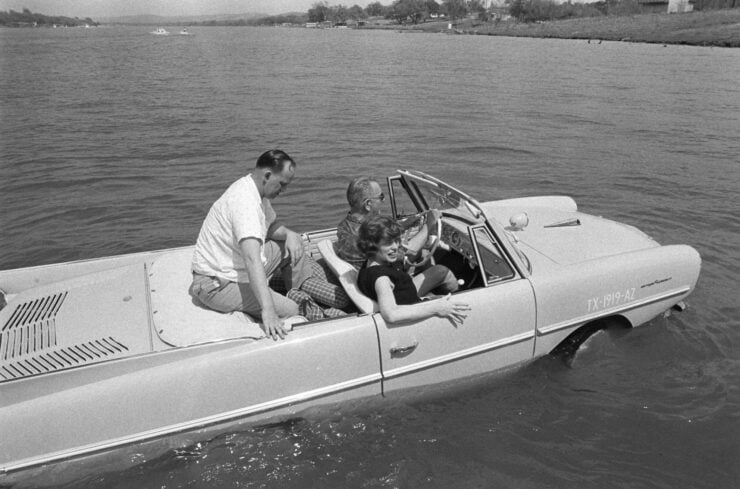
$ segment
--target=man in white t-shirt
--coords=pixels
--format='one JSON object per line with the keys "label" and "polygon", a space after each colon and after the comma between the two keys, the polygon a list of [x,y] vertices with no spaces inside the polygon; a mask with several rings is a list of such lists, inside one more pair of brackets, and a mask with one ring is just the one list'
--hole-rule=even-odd
{"label": "man in white t-shirt", "polygon": [[266,333],[274,339],[283,338],[286,334],[282,319],[298,314],[298,307],[296,303],[268,288],[268,279],[279,270],[287,289],[298,289],[312,274],[311,264],[304,252],[302,237],[278,222],[270,202],[291,182],[295,174],[295,162],[281,150],[270,150],[260,156],[253,172],[235,181],[212,206],[200,230],[192,260],[193,282],[189,292],[210,308],[221,312],[242,311],[262,318]]}

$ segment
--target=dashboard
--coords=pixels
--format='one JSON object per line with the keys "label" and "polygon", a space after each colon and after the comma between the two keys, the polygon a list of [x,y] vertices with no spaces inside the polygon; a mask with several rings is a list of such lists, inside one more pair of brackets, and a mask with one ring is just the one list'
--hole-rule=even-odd
{"label": "dashboard", "polygon": [[[482,267],[485,277],[485,282],[490,283],[507,279],[514,277],[515,273],[504,257],[500,247],[485,227],[475,226],[473,230],[482,262]],[[468,224],[457,219],[446,216],[442,218],[442,226],[441,239],[452,250],[461,256],[464,262],[470,270],[480,270],[474,246],[471,240]],[[458,265],[456,275],[465,268]]]}
{"label": "dashboard", "polygon": [[452,249],[461,255],[468,263],[471,268],[477,267],[477,263],[474,248],[470,239],[466,226],[459,222],[448,219],[443,219],[442,233],[441,240],[445,243]]}

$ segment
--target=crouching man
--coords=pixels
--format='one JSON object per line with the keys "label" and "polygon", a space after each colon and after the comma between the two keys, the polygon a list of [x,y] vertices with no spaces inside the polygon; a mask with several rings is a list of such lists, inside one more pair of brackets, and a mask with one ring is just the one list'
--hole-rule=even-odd
{"label": "crouching man", "polygon": [[304,251],[301,236],[277,221],[271,202],[294,179],[296,164],[287,154],[279,150],[270,150],[260,156],[253,171],[232,184],[211,207],[199,233],[192,261],[193,281],[189,292],[208,307],[221,312],[241,311],[261,318],[267,335],[274,339],[286,337],[283,319],[298,314],[298,304],[269,288],[268,282],[273,273],[280,272],[287,289],[297,289],[313,274],[310,262]]}

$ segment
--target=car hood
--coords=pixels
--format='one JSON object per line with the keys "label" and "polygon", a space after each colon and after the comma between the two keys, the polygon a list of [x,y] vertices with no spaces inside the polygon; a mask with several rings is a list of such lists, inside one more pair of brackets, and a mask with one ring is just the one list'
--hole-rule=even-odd
{"label": "car hood", "polygon": [[[560,265],[569,265],[594,259],[659,246],[653,239],[635,227],[573,210],[566,210],[554,208],[510,206],[492,203],[482,205],[488,217],[496,219],[513,238],[518,246],[532,258],[532,251]],[[509,223],[512,216],[527,214],[528,224],[519,231]]]}

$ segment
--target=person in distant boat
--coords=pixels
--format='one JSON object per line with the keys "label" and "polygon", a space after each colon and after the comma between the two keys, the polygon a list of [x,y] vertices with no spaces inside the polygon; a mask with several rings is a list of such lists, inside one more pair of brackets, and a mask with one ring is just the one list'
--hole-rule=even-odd
{"label": "person in distant boat", "polygon": [[284,319],[299,313],[298,303],[272,290],[267,283],[273,274],[280,273],[289,297],[298,288],[311,294],[313,285],[340,293],[341,287],[331,285],[313,277],[314,266],[310,257],[305,254],[302,237],[279,222],[270,202],[291,183],[295,175],[296,165],[292,158],[279,149],[264,152],[258,159],[254,171],[233,183],[211,207],[199,233],[192,260],[193,281],[189,292],[208,307],[221,312],[243,311],[251,315],[261,317],[266,333],[274,339],[285,337]]}
{"label": "person in distant boat", "polygon": [[419,297],[425,295],[440,285],[450,282],[456,283],[455,278],[451,271],[442,265],[435,265],[424,272],[412,278],[403,268],[404,251],[401,245],[402,228],[392,219],[382,216],[371,216],[362,223],[359,229],[358,247],[367,260],[358,273],[358,287],[364,294],[377,301],[384,320],[390,323],[396,323],[401,321],[425,319],[433,316],[446,317],[456,326],[463,324],[470,307],[465,303],[452,301],[450,294],[440,298],[424,301]]}

